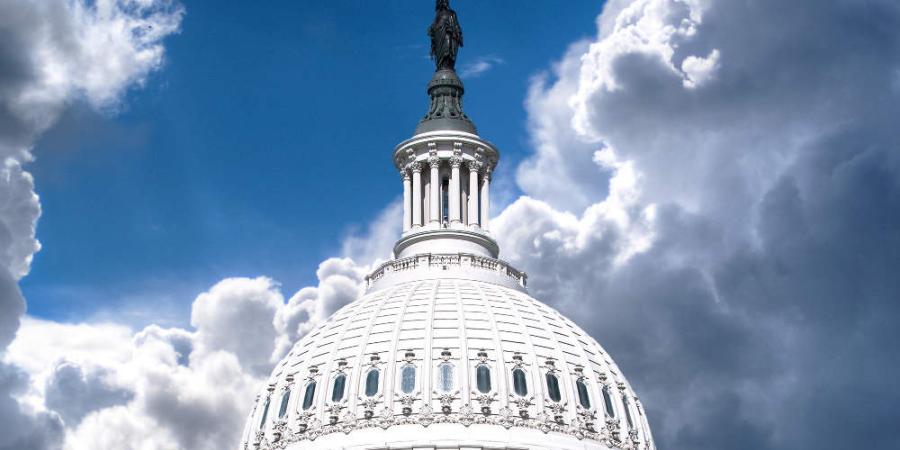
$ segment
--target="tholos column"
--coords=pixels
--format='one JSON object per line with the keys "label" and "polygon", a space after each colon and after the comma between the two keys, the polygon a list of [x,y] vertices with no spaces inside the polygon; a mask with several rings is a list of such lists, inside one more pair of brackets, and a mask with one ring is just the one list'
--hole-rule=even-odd
{"label": "tholos column", "polygon": [[441,183],[439,179],[439,170],[440,160],[438,156],[435,154],[430,156],[428,160],[430,167],[430,184],[431,188],[429,193],[430,197],[430,212],[429,216],[430,222],[438,223],[441,221],[440,212],[440,195]]}
{"label": "tholos column", "polygon": [[489,167],[484,170],[480,197],[481,215],[481,228],[487,231],[489,224],[489,212],[490,214],[489,205],[490,205],[489,198],[489,189],[491,174],[490,168]]}
{"label": "tholos column", "polygon": [[478,226],[479,222],[478,217],[479,213],[478,202],[478,176],[481,163],[476,161],[470,161],[467,163],[469,170],[469,185],[468,206],[468,212],[467,217],[468,225],[473,226]]}
{"label": "tholos column", "polygon": [[421,168],[421,164],[418,162],[414,162],[410,164],[410,168],[413,174],[412,177],[412,210],[413,214],[412,223],[412,227],[420,227],[422,224],[422,191]]}
{"label": "tholos column", "polygon": [[412,217],[411,204],[412,199],[411,194],[411,179],[409,173],[406,169],[401,169],[401,175],[403,182],[403,231],[406,232],[411,228]]}
{"label": "tholos column", "polygon": [[449,183],[449,214],[451,224],[461,222],[461,211],[460,207],[461,199],[460,185],[461,181],[460,176],[460,167],[462,163],[462,157],[458,156],[454,156],[450,158],[451,170],[451,177]]}

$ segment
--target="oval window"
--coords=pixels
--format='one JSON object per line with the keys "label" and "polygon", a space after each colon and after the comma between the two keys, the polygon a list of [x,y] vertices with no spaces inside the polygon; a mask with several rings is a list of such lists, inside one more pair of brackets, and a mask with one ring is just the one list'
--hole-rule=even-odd
{"label": "oval window", "polygon": [[403,393],[410,394],[415,390],[416,370],[415,366],[411,365],[407,365],[402,368],[401,374],[401,390]]}
{"label": "oval window", "polygon": [[306,410],[310,409],[313,403],[316,386],[316,381],[311,381],[307,386],[305,391],[302,405],[302,409]]}
{"label": "oval window", "polygon": [[580,405],[585,409],[590,409],[591,405],[587,386],[584,381],[584,379],[577,379],[576,384]]}
{"label": "oval window", "polygon": [[373,369],[368,372],[366,377],[365,384],[365,395],[369,397],[373,397],[378,393],[379,381],[379,375],[380,373],[378,369]]}
{"label": "oval window", "polygon": [[346,379],[346,375],[340,374],[335,377],[333,384],[333,387],[331,399],[332,402],[340,402],[344,398],[344,394]]}
{"label": "oval window", "polygon": [[561,399],[561,393],[559,387],[559,382],[557,377],[552,373],[548,373],[545,375],[549,398],[553,401],[558,403]]}
{"label": "oval window", "polygon": [[290,396],[290,390],[286,390],[283,394],[279,410],[278,418],[282,418],[286,415]]}
{"label": "oval window", "polygon": [[454,368],[453,364],[449,363],[443,363],[439,365],[438,376],[438,387],[440,391],[444,393],[448,393],[452,391],[454,386]]}
{"label": "oval window", "polygon": [[603,400],[604,398],[604,404],[607,416],[611,418],[615,418],[615,412],[612,403],[611,397],[608,386],[605,386],[602,390]]}
{"label": "oval window", "polygon": [[263,406],[263,411],[262,413],[260,422],[259,427],[262,428],[264,427],[267,417],[269,407],[270,403],[270,397],[266,397],[266,399]]}
{"label": "oval window", "polygon": [[524,370],[520,368],[513,369],[513,386],[515,394],[522,397],[526,396],[528,392],[527,385],[526,375]]}
{"label": "oval window", "polygon": [[491,390],[491,376],[490,369],[486,364],[481,364],[477,366],[476,373],[476,383],[478,391],[482,393],[489,393]]}

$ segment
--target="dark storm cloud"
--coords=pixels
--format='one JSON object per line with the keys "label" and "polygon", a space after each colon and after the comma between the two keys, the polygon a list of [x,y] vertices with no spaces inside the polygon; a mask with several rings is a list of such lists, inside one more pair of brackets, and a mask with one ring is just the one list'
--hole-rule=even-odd
{"label": "dark storm cloud", "polygon": [[[900,367],[896,343],[900,341],[900,145],[900,4],[888,1],[719,1],[705,7],[667,0],[617,2],[625,31],[602,30],[602,37],[572,71],[561,70],[556,84],[541,89],[531,104],[549,108],[556,90],[568,83],[574,109],[563,109],[587,135],[569,129],[542,137],[552,143],[582,140],[567,160],[565,145],[553,152],[539,152],[529,165],[563,164],[558,172],[576,176],[567,189],[596,184],[602,173],[566,167],[583,164],[593,150],[609,145],[619,161],[632,161],[639,175],[637,199],[623,207],[604,206],[628,214],[632,222],[624,228],[594,207],[575,222],[526,198],[511,206],[498,221],[506,240],[503,249],[528,270],[533,291],[579,321],[610,351],[643,398],[660,449],[794,449],[899,448],[900,432],[893,424],[900,415],[900,386],[892,376]],[[652,246],[618,265],[614,261],[648,205],[654,205]],[[688,57],[705,58],[716,53],[709,76],[691,85]],[[552,205],[572,203],[556,197],[561,190],[528,190],[529,194]],[[676,29],[693,20],[693,30],[658,38],[664,24]],[[559,109],[532,108],[531,114],[562,114]],[[629,34],[646,36],[639,44],[629,40]],[[616,88],[597,87],[615,79]],[[639,21],[649,16],[662,25]]]}

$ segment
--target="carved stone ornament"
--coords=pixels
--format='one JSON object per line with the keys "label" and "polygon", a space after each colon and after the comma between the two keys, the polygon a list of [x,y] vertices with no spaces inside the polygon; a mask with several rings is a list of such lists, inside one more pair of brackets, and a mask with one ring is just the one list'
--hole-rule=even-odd
{"label": "carved stone ornament", "polygon": [[420,162],[416,161],[408,164],[408,168],[411,172],[416,173],[421,173],[422,169],[422,165]]}

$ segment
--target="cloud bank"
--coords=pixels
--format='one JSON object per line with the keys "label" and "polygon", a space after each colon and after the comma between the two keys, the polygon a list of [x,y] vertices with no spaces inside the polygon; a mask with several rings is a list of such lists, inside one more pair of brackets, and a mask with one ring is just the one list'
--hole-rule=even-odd
{"label": "cloud bank", "polygon": [[[794,449],[897,448],[900,435],[892,425],[900,413],[900,391],[890,375],[900,364],[896,353],[900,254],[900,128],[900,6],[891,1],[794,1],[614,0],[600,14],[596,38],[574,44],[550,72],[536,78],[526,102],[534,154],[517,169],[517,183],[525,194],[491,221],[505,257],[529,272],[532,294],[574,318],[605,345],[642,396],[660,449]],[[27,319],[5,354],[0,395],[0,416],[11,432],[0,434],[0,448],[212,449],[234,447],[259,382],[296,339],[360,293],[365,266],[382,257],[397,214],[384,213],[363,236],[348,236],[343,251],[348,258],[325,260],[318,269],[318,286],[305,288],[286,300],[276,281],[264,277],[225,279],[194,299],[191,330],[151,326],[137,332],[115,324],[69,325]],[[20,165],[27,160],[27,144],[7,151],[6,211],[0,217],[1,291],[6,346],[14,333],[24,304],[16,286],[37,246],[33,227],[40,210],[31,181]],[[86,81],[69,90],[68,99],[82,95],[99,107],[116,103]],[[147,0],[136,11],[181,12]],[[0,49],[0,66],[20,67],[13,58]],[[153,64],[116,90],[141,81]],[[12,111],[10,94],[2,94],[5,115]],[[17,71],[1,71],[12,87]]]}
{"label": "cloud bank", "polygon": [[900,132],[893,123],[900,114],[896,75],[900,62],[900,7],[895,2],[634,0],[611,3],[598,20],[601,28],[596,41],[576,44],[550,74],[537,80],[527,101],[537,152],[518,169],[518,182],[528,196],[510,205],[493,224],[506,256],[528,270],[533,293],[577,318],[614,356],[644,399],[660,448],[721,449],[851,448],[863,435],[869,448],[896,448],[900,434],[884,425],[900,414],[900,391],[889,375],[900,363],[893,343],[900,339],[895,323],[900,307],[900,282],[892,272],[900,263]]}

